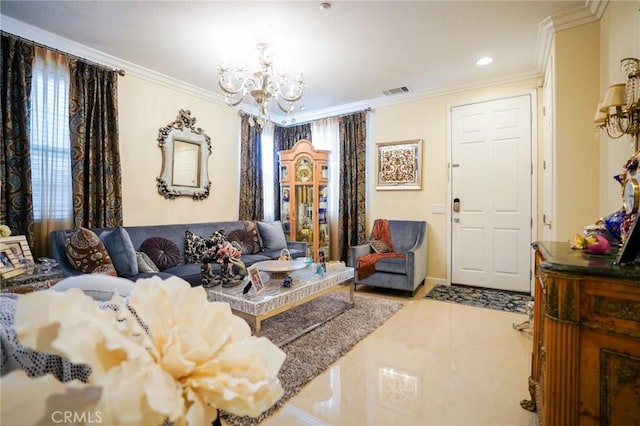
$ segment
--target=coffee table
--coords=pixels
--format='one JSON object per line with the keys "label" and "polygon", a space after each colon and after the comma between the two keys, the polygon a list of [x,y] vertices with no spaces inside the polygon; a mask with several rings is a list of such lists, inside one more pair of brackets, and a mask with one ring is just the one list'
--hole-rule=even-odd
{"label": "coffee table", "polygon": [[254,325],[254,335],[260,335],[261,329],[261,321],[310,301],[329,292],[340,289],[340,284],[349,283],[349,302],[346,306],[329,317],[276,344],[282,346],[319,326],[325,322],[354,306],[354,295],[355,289],[353,268],[340,265],[334,265],[328,268],[323,277],[315,273],[315,269],[312,265],[292,272],[288,275],[293,279],[293,285],[289,288],[281,286],[282,278],[270,278],[265,283],[263,292],[256,294],[252,292],[245,295],[242,293],[245,285],[240,285],[230,288],[223,288],[219,286],[205,289],[208,295],[208,301],[219,301],[229,303],[233,313],[246,319]]}

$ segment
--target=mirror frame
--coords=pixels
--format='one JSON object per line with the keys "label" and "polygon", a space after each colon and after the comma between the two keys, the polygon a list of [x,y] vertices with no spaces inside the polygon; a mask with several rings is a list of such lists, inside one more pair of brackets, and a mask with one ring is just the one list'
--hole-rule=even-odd
{"label": "mirror frame", "polygon": [[[194,126],[197,120],[191,116],[191,111],[180,109],[176,120],[160,128],[157,140],[162,152],[162,167],[160,176],[156,178],[158,191],[167,199],[174,199],[180,196],[190,196],[195,200],[203,200],[209,196],[211,183],[208,176],[208,160],[211,153],[211,139],[202,129]],[[175,142],[185,142],[199,145],[199,158],[197,163],[198,171],[198,186],[188,186],[174,185],[174,152]]]}

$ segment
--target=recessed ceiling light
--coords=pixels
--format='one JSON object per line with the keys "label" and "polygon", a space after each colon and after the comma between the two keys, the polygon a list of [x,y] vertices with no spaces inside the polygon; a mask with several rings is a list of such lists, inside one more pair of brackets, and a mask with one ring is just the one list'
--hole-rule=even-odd
{"label": "recessed ceiling light", "polygon": [[320,9],[324,11],[329,10],[331,7],[331,3],[327,2],[324,2],[320,3]]}
{"label": "recessed ceiling light", "polygon": [[482,66],[490,64],[493,62],[493,58],[489,57],[481,57],[477,62],[476,61],[477,65]]}

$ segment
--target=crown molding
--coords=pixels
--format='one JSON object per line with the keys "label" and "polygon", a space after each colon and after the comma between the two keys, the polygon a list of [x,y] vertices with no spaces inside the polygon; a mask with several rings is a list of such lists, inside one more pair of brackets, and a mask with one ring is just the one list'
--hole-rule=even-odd
{"label": "crown molding", "polygon": [[[323,118],[351,113],[365,109],[410,102],[467,91],[542,77],[550,51],[553,33],[599,20],[603,15],[609,0],[586,0],[585,5],[547,18],[540,22],[538,30],[538,37],[536,53],[536,70],[492,80],[451,85],[390,96],[376,98],[339,105],[335,107],[287,116],[275,114],[271,117],[273,122],[282,124],[284,119],[290,124],[307,122]],[[226,107],[223,97],[219,93],[196,86],[113,56],[14,19],[0,14],[3,30],[21,37],[82,58],[111,67],[125,70],[127,74],[176,91]],[[250,104],[243,103],[234,109],[252,114]]]}
{"label": "crown molding", "polygon": [[292,115],[290,121],[289,125],[304,123],[329,117],[337,116],[364,110],[364,109],[382,107],[417,101],[490,87],[518,82],[533,79],[539,79],[543,77],[542,73],[536,70],[532,70],[527,72],[515,74],[497,79],[485,80],[426,89],[413,92],[369,99],[311,112]]}
{"label": "crown molding", "polygon": [[201,88],[183,81],[157,72],[125,60],[118,58],[76,42],[27,24],[4,15],[0,14],[3,30],[7,32],[42,45],[110,67],[125,70],[126,74],[142,79],[161,86],[182,92],[191,96],[225,106],[222,96],[215,92]]}
{"label": "crown molding", "polygon": [[544,73],[546,65],[550,52],[552,44],[553,34],[557,32],[600,20],[605,11],[610,0],[586,0],[584,5],[565,12],[559,13],[546,18],[539,23],[538,30],[538,35],[536,51],[536,65],[539,72]]}

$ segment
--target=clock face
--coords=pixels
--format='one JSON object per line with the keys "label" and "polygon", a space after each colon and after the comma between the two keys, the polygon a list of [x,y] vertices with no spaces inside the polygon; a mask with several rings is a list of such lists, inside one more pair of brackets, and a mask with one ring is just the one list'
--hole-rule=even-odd
{"label": "clock face", "polygon": [[310,180],[311,180],[312,169],[308,162],[304,159],[298,163],[296,170],[296,176],[299,181],[306,182]]}
{"label": "clock face", "polygon": [[627,214],[632,214],[637,213],[640,201],[640,190],[638,182],[635,178],[629,178],[625,184],[623,197],[624,207]]}

